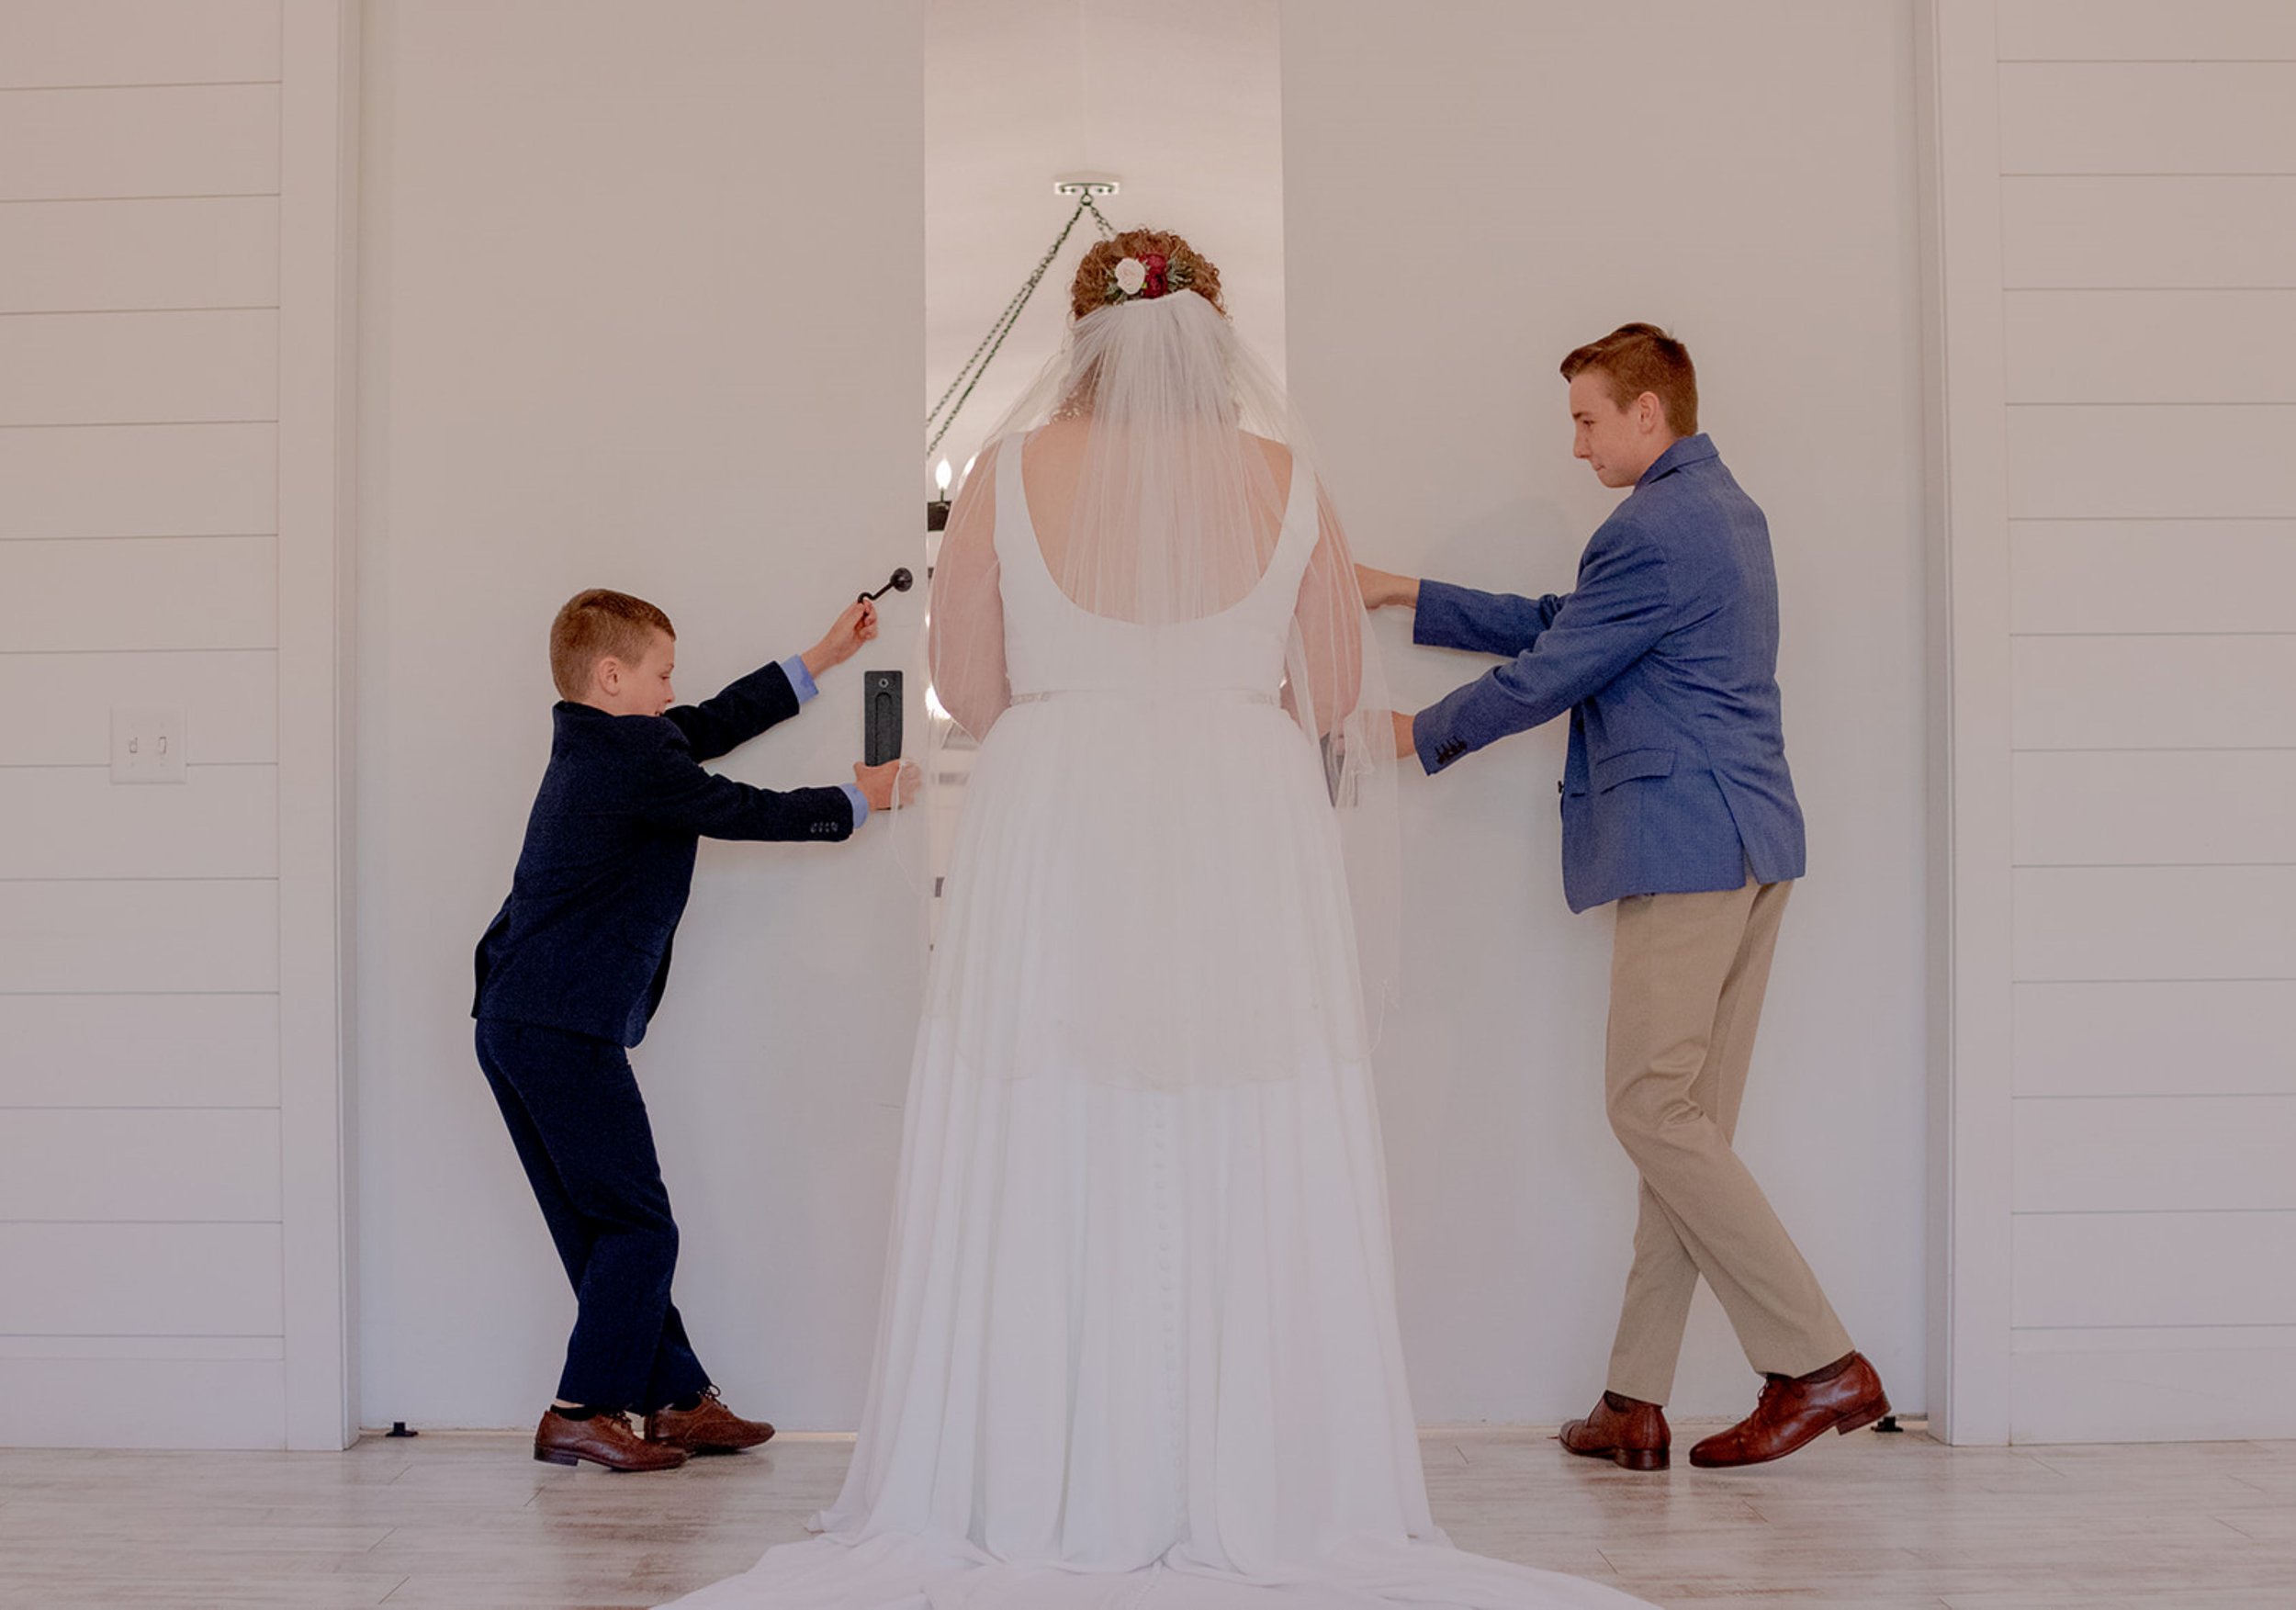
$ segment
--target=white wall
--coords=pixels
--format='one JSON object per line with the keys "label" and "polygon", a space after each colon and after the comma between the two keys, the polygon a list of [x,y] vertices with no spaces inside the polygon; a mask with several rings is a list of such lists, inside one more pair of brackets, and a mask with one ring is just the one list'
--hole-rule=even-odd
{"label": "white wall", "polygon": [[1956,945],[1953,1124],[1960,1180],[1950,1216],[1956,1440],[2099,1440],[2296,1435],[2296,1179],[2287,1164],[2296,1116],[2296,14],[2267,0],[2161,6],[1943,0],[1934,8],[1946,543],[1952,557]]}
{"label": "white wall", "polygon": [[[339,656],[348,232],[364,233],[361,774],[364,1418],[522,1424],[549,1389],[571,1305],[467,1046],[468,948],[501,894],[547,734],[542,627],[566,592],[599,581],[648,592],[678,617],[689,694],[803,644],[860,580],[915,557],[915,388],[923,298],[917,0],[842,6],[369,4],[366,202],[348,214],[356,8],[263,0],[18,0],[0,30],[0,1430],[8,1441],[333,1447],[344,1377],[337,1138]],[[1814,856],[1783,945],[1743,1144],[1904,1408],[1954,1406],[1958,1440],[2267,1433],[2296,1427],[2296,1316],[2271,1278],[2294,1255],[2291,853],[2296,491],[2287,477],[2296,319],[2296,36],[2283,6],[1937,0],[1931,5],[1671,6],[1622,22],[1515,5],[1317,3],[1284,14],[1291,370],[1367,557],[1492,586],[1557,587],[1609,501],[1567,456],[1554,358],[1628,316],[1670,322],[1701,357],[1709,428],[1773,520],[1788,617],[1784,682]],[[1607,925],[1562,915],[1548,796],[1561,743],[1545,732],[1413,790],[1413,998],[1382,1068],[1406,1323],[1423,1417],[1547,1420],[1579,1410],[1597,1381],[1626,1255],[1631,1176],[1603,1128],[1597,1082]],[[881,837],[841,850],[706,849],[670,1005],[639,1059],[689,1242],[681,1297],[727,1388],[792,1425],[850,1425],[864,1367],[917,982],[910,902]],[[1936,856],[1921,834],[1921,562],[1910,97],[1919,45],[1933,189],[1939,712]],[[1942,1345],[1924,1372],[1921,1276],[1924,861],[1953,956],[1937,1040]],[[852,672],[805,719],[732,767],[761,782],[834,780],[857,749]],[[182,788],[114,789],[105,767],[113,705],[181,704],[193,765]],[[1678,1407],[1735,1411],[1750,1384],[1716,1312],[1702,1302]],[[1401,647],[1405,694],[1438,695],[1475,663]],[[1625,117],[1605,62],[1631,53],[1655,111]]]}
{"label": "white wall", "polygon": [[[1377,566],[1523,592],[1568,590],[1580,547],[1615,501],[1570,455],[1560,355],[1630,319],[1658,321],[1686,340],[1702,371],[1702,422],[1771,520],[1784,598],[1786,742],[1810,828],[1810,868],[1786,920],[1739,1143],[1903,1412],[1924,1398],[1921,432],[1909,8],[1829,1],[1611,8],[1319,0],[1283,10],[1289,371],[1361,558]],[[1568,916],[1560,895],[1555,791],[1566,736],[1560,722],[1406,788],[1408,1000],[1380,1061],[1406,1338],[1421,1418],[1549,1422],[1581,1411],[1600,1386],[1629,1252],[1635,1177],[1602,1117],[1601,1075],[1610,915]],[[1702,1293],[1674,1405],[1685,1414],[1743,1413],[1755,1384],[1712,1299]],[[1409,648],[1401,619],[1388,627],[1400,697],[1414,708],[1483,670],[1488,660]]]}
{"label": "white wall", "polygon": [[[614,583],[654,597],[678,618],[688,692],[799,646],[856,575],[913,558],[916,363],[923,303],[917,8],[700,6],[673,13],[404,1],[372,7],[367,44],[362,562],[362,1411],[368,1423],[518,1424],[547,1390],[572,1308],[468,1050],[468,949],[501,895],[546,740],[543,625],[575,587]],[[1919,576],[1908,36],[1898,10],[1772,9],[1728,28],[1686,8],[1639,45],[1666,93],[1729,140],[1713,160],[1750,186],[1683,187],[1695,276],[1655,257],[1656,222],[1570,158],[1606,104],[1576,81],[1603,41],[1588,25],[1512,8],[1332,6],[1286,15],[1286,136],[1293,371],[1367,556],[1494,585],[1559,585],[1607,501],[1568,457],[1554,359],[1627,316],[1680,325],[1708,369],[1710,424],[1777,524],[1790,612],[1786,693],[1818,873],[1796,898],[1748,1124],[1748,1150],[1905,1406],[1918,1407],[1920,1355]],[[1554,1420],[1595,1390],[1626,1259],[1632,1176],[1601,1121],[1598,1068],[1608,929],[1562,914],[1548,805],[1560,735],[1543,734],[1414,791],[1414,990],[1384,1074],[1407,1327],[1424,1418]],[[728,1390],[792,1426],[850,1426],[865,1365],[916,985],[905,895],[879,841],[838,851],[707,848],[670,1000],[639,1058],[686,1237],[680,1298]],[[737,767],[784,782],[837,776],[853,751],[851,682]],[[1716,1313],[1703,1309],[1679,1402],[1691,1412],[1741,1409],[1750,1383]],[[1411,693],[1432,698],[1471,665],[1399,653]],[[1382,298],[1367,280],[1424,259],[1444,266],[1424,291]],[[1656,132],[1618,159],[1662,166]],[[1511,181],[1493,181],[1492,151],[1524,152]],[[1810,151],[1803,119],[1841,131]]]}
{"label": "white wall", "polygon": [[[380,0],[368,12],[364,369],[361,1175],[363,1414],[369,1423],[527,1424],[552,1393],[574,1304],[470,1048],[471,948],[504,895],[550,735],[546,632],[556,607],[581,586],[613,585],[655,600],[679,625],[681,693],[690,698],[812,642],[844,602],[920,552],[916,407],[923,307],[920,16],[915,0],[843,6]],[[666,1005],[636,1058],[685,1241],[677,1292],[704,1357],[737,1404],[792,1427],[850,1427],[859,1416],[918,985],[915,907],[880,822],[848,848],[705,845]],[[847,780],[859,752],[859,670],[899,659],[864,654],[798,722],[736,756],[728,772],[782,786]],[[889,636],[916,617],[888,607]]]}
{"label": "white wall", "polygon": [[[339,358],[346,39],[334,4],[22,0],[0,15],[0,1441],[40,1445],[338,1447],[344,1436],[335,850]],[[110,777],[111,710],[127,704],[182,711],[188,763],[181,784],[118,785]]]}

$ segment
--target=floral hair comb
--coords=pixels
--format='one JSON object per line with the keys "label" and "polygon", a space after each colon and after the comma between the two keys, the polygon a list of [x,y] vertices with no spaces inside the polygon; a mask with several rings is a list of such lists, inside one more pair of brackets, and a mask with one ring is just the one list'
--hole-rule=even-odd
{"label": "floral hair comb", "polygon": [[1104,288],[1104,300],[1109,304],[1158,298],[1169,293],[1190,288],[1196,277],[1197,261],[1188,253],[1152,253],[1122,257],[1115,265]]}

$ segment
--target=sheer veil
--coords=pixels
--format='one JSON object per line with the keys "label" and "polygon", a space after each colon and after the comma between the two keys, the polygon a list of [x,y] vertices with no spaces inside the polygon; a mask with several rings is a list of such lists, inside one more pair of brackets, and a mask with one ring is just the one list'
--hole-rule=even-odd
{"label": "sheer veil", "polygon": [[[1097,308],[1073,321],[1065,345],[995,430],[958,492],[933,573],[928,621],[928,668],[938,705],[927,783],[948,776],[944,743],[957,727],[984,741],[1009,704],[996,505],[997,457],[1029,442],[1029,511],[1051,573],[1070,600],[1091,614],[1164,634],[1230,610],[1253,591],[1271,564],[1295,477],[1309,476],[1319,526],[1284,644],[1283,706],[1320,754],[1344,849],[1369,1029],[1375,1033],[1399,983],[1400,882],[1392,704],[1341,524],[1320,478],[1312,447],[1278,381],[1237,336],[1227,316],[1192,289]],[[1109,720],[1155,718],[1112,708]]]}

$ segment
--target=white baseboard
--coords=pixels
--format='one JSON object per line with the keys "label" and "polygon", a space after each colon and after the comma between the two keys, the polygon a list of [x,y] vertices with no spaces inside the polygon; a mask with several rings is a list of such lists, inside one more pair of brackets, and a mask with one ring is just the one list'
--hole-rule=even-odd
{"label": "white baseboard", "polygon": [[2012,1363],[2011,1439],[2018,1444],[2170,1442],[2296,1438],[2296,1326],[2020,1333]]}
{"label": "white baseboard", "polygon": [[25,1357],[11,1358],[0,1377],[0,1446],[16,1447],[153,1449],[283,1449],[286,1446],[284,1361],[275,1358]]}

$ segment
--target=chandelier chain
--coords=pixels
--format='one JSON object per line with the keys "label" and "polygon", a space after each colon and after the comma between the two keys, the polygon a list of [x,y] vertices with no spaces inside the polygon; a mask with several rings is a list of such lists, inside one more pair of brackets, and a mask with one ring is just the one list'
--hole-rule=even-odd
{"label": "chandelier chain", "polygon": [[1112,238],[1116,231],[1088,192],[1079,197],[1078,204],[1052,242],[971,355],[929,414],[926,422],[929,430],[939,422],[926,446],[925,456],[929,462],[1019,318],[1048,269],[1056,259],[1079,220],[1089,212],[1102,238]]}

